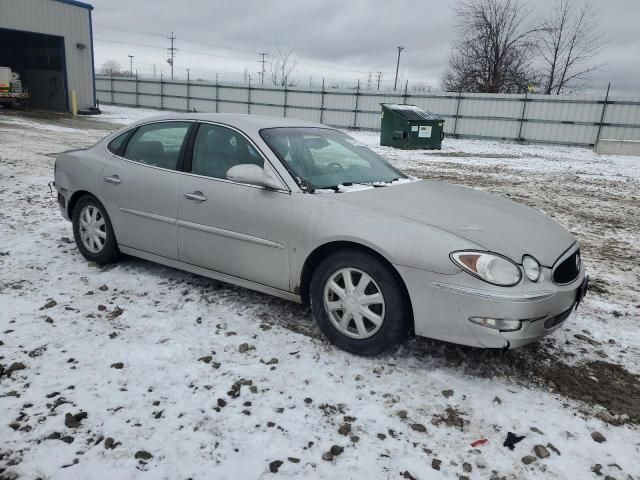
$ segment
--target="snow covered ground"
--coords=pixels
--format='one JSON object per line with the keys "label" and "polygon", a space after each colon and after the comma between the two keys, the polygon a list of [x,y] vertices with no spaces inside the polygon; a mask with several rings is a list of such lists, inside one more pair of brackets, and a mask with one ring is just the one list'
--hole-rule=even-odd
{"label": "snow covered ground", "polygon": [[[104,268],[84,261],[72,241],[71,225],[62,219],[46,185],[52,178],[55,153],[92,144],[112,130],[151,111],[104,106],[105,116],[75,120],[62,116],[0,111],[0,478],[108,479],[147,478],[385,478],[512,479],[595,478],[640,479],[640,294],[637,286],[640,282],[640,157],[603,157],[586,150],[446,139],[442,152],[404,152],[377,146],[377,134],[352,134],[412,175],[468,185],[513,198],[553,215],[579,237],[594,286],[585,303],[563,329],[536,345],[504,353],[463,348],[417,338],[388,354],[374,359],[355,358],[324,342],[308,313],[302,306],[132,258]],[[509,432],[526,436],[512,451],[501,445]],[[488,442],[471,447],[480,438]]]}

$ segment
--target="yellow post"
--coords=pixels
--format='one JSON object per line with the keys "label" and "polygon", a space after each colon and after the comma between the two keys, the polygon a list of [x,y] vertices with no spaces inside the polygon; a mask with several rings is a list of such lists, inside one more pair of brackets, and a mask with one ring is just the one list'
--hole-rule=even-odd
{"label": "yellow post", "polygon": [[71,112],[74,117],[77,117],[78,111],[77,102],[77,98],[75,90],[71,90]]}

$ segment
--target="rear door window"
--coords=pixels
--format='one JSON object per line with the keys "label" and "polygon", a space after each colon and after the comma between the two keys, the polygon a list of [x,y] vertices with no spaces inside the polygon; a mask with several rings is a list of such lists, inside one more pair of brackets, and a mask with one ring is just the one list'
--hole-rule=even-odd
{"label": "rear door window", "polygon": [[127,159],[153,166],[174,170],[177,168],[177,163],[187,135],[191,123],[187,122],[163,122],[139,127],[128,142],[124,156]]}
{"label": "rear door window", "polygon": [[131,131],[128,131],[118,136],[109,143],[107,147],[108,150],[115,155],[119,155],[121,153],[121,149],[126,139],[130,135]]}

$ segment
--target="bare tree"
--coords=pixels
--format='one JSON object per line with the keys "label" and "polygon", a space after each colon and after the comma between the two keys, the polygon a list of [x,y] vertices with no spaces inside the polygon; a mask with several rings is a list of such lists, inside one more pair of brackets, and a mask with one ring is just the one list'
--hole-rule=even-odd
{"label": "bare tree", "polygon": [[523,8],[518,0],[461,0],[453,9],[458,20],[456,27],[459,39],[449,57],[449,66],[442,79],[443,90],[489,93],[520,93],[526,91],[528,85],[536,82],[536,74],[532,65],[534,47],[533,42],[535,29],[527,26],[529,12]]}
{"label": "bare tree", "polygon": [[113,60],[108,60],[103,63],[101,67],[101,71],[103,75],[112,76],[122,76],[123,72],[120,65],[117,61]]}
{"label": "bare tree", "polygon": [[538,48],[542,63],[542,72],[541,86],[545,94],[558,94],[571,92],[583,86],[581,82],[587,80],[590,73],[602,66],[590,63],[593,57],[597,55],[606,43],[605,38],[598,26],[601,14],[599,9],[595,8],[589,0],[580,3],[576,0],[556,0],[555,6],[549,15],[542,20],[539,33],[540,37]]}
{"label": "bare tree", "polygon": [[270,55],[270,59],[267,65],[267,76],[275,86],[284,86],[293,85],[294,82],[293,75],[297,65],[297,61],[293,56],[294,49],[287,50],[283,50],[277,47],[276,52]]}

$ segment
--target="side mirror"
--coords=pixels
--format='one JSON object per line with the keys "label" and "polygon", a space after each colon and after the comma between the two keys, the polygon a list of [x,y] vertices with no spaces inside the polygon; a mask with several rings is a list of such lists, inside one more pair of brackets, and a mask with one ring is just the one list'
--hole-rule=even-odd
{"label": "side mirror", "polygon": [[282,189],[282,185],[265,169],[255,164],[240,164],[229,169],[226,174],[226,178],[231,181],[252,185],[260,186],[272,189]]}

